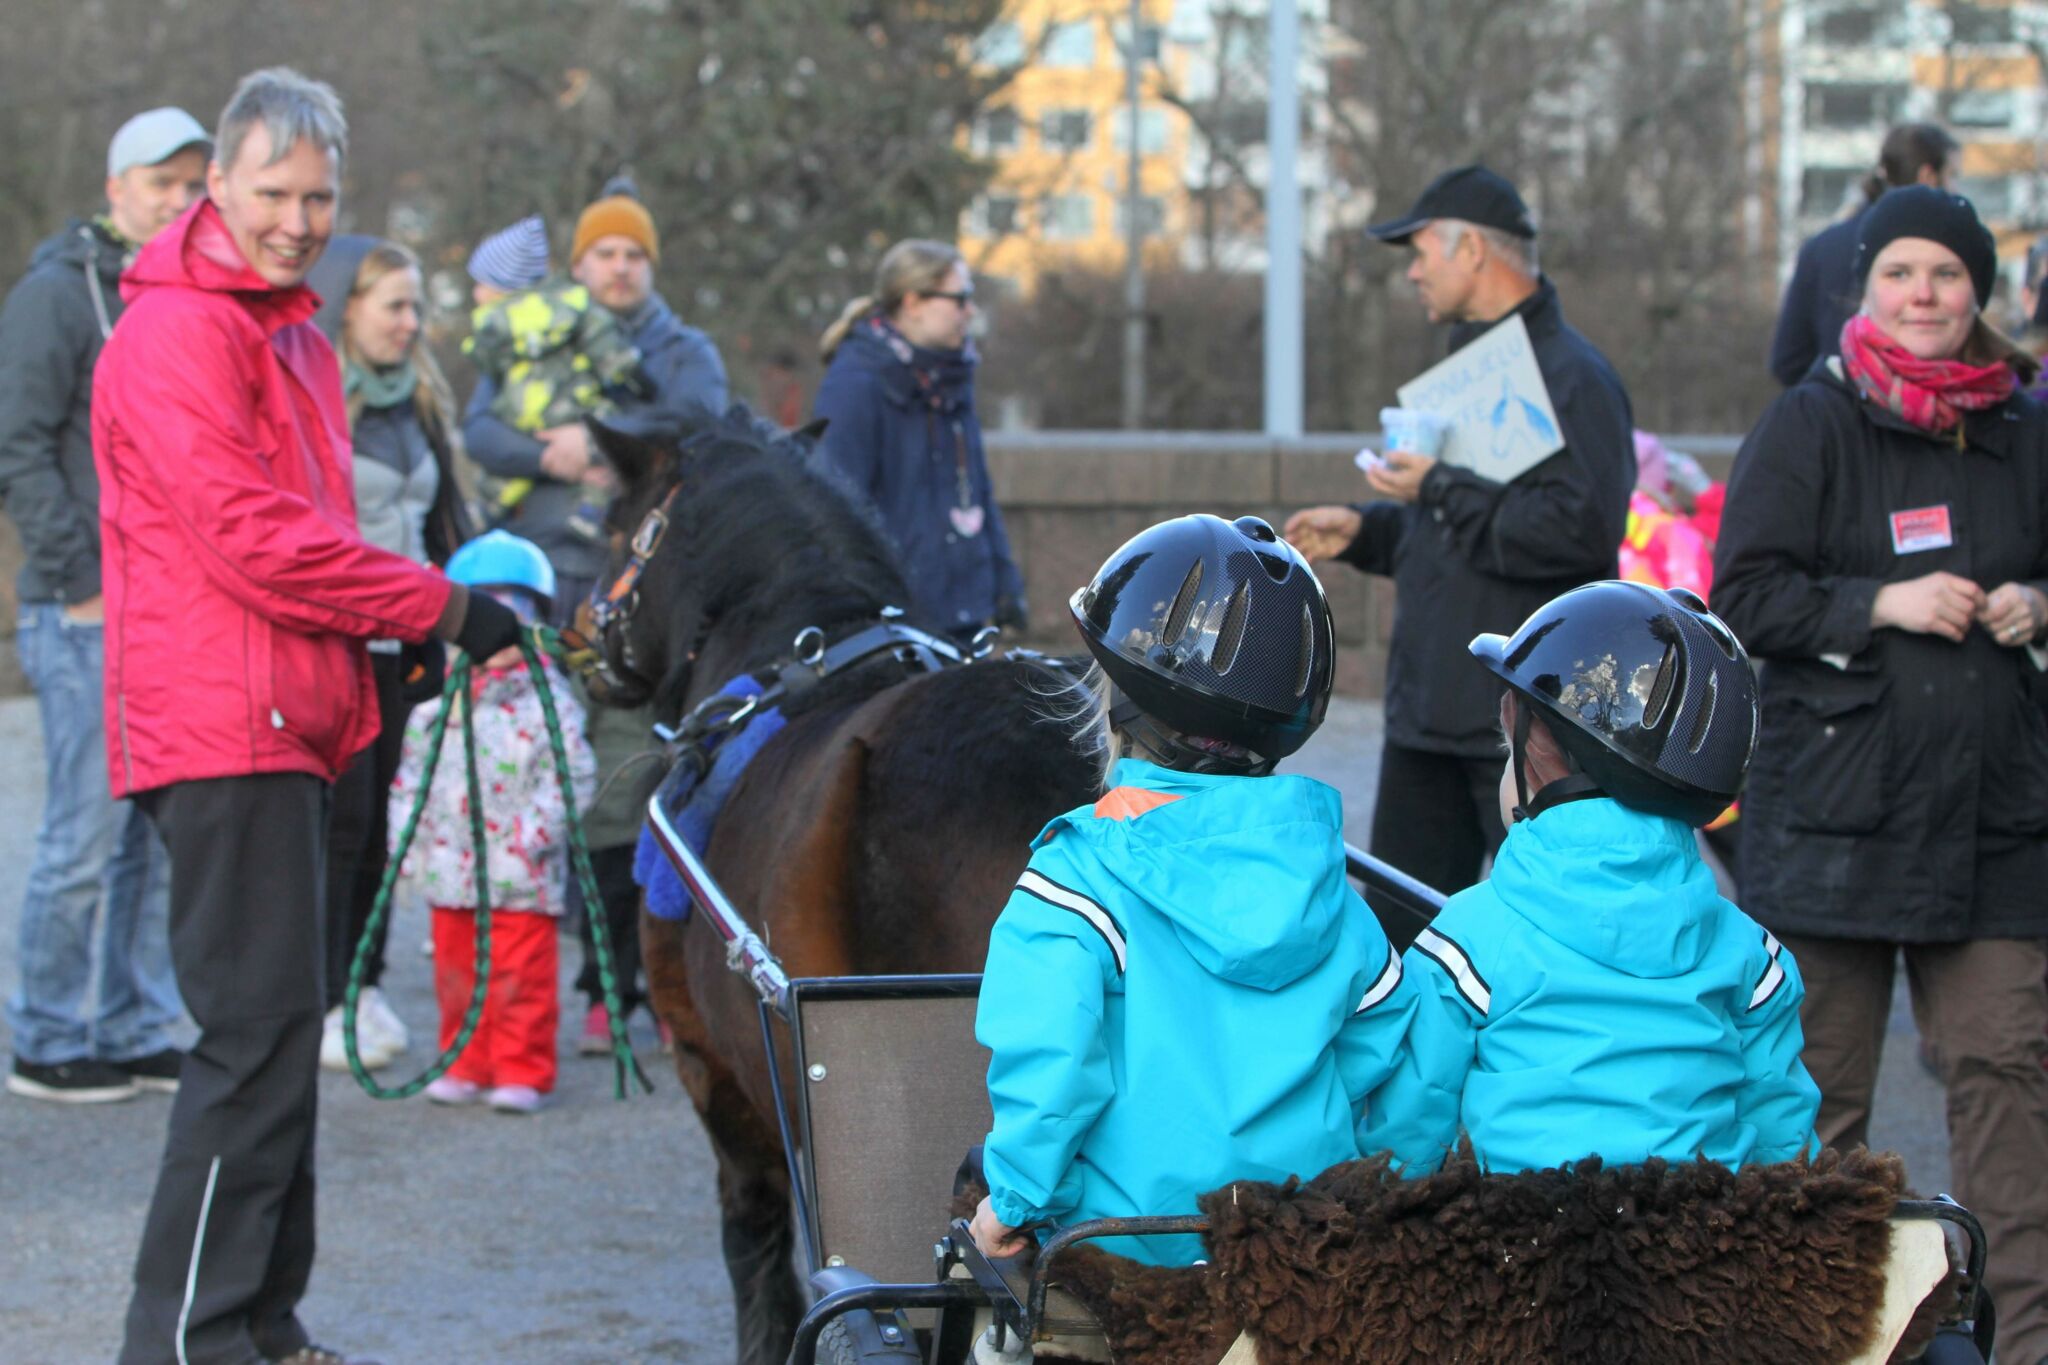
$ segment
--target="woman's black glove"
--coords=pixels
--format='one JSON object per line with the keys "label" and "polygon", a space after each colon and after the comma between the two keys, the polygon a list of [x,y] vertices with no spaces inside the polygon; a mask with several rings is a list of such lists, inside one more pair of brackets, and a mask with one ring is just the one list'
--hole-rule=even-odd
{"label": "woman's black glove", "polygon": [[437,698],[441,693],[446,677],[446,648],[441,640],[430,637],[420,644],[403,643],[396,657],[399,677],[398,690],[399,701],[408,705],[417,705]]}
{"label": "woman's black glove", "polygon": [[517,645],[520,638],[521,623],[516,613],[486,593],[472,590],[468,595],[464,619],[452,642],[474,661],[481,663],[503,649]]}

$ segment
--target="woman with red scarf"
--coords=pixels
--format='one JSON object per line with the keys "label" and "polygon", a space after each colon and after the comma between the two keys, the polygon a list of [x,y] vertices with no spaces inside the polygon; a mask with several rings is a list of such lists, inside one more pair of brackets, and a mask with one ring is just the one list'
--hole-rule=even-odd
{"label": "woman with red scarf", "polygon": [[2048,1359],[2048,1090],[2048,985],[2048,720],[2034,698],[2048,623],[2048,414],[2020,391],[2038,367],[1980,317],[1995,280],[1995,244],[1966,199],[1925,186],[1890,191],[1863,218],[1855,257],[1862,309],[1843,327],[1838,350],[1772,404],[1745,443],[1731,479],[1715,566],[1713,605],[1762,665],[1762,720],[1742,817],[1745,908],[1794,953],[1806,984],[1804,1061],[1824,1093],[1817,1131],[1826,1144],[1846,1148],[1864,1141],[1901,949],[1920,1030],[1932,1043],[1946,1088],[1955,1191],[1991,1232],[1988,1279],[1998,1304],[2000,1360]]}

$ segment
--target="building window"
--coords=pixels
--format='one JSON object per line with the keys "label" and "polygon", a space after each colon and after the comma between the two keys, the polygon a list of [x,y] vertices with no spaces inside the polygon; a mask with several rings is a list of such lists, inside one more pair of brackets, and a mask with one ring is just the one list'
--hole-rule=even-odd
{"label": "building window", "polygon": [[1095,64],[1096,29],[1092,19],[1078,22],[1052,25],[1047,29],[1040,65],[1053,68],[1089,68]]}
{"label": "building window", "polygon": [[[1149,23],[1141,23],[1138,30],[1138,60],[1142,63],[1157,63],[1160,59],[1163,40],[1161,26]],[[1128,23],[1120,23],[1114,28],[1119,59],[1122,58],[1130,30]]]}
{"label": "building window", "polygon": [[1016,110],[1006,105],[985,110],[975,120],[972,142],[973,149],[978,154],[1004,153],[1016,150],[1020,141],[1020,120]]}
{"label": "building window", "polygon": [[1955,191],[1971,201],[1980,218],[1987,220],[2007,219],[2013,216],[2013,179],[2009,176],[1963,176],[1957,182]]}
{"label": "building window", "polygon": [[1046,150],[1070,152],[1084,150],[1089,144],[1092,134],[1092,113],[1084,109],[1051,109],[1041,117],[1040,130],[1041,141]]}
{"label": "building window", "polygon": [[1961,44],[2005,44],[2015,41],[2014,14],[2013,8],[1971,4],[1953,4],[1948,7],[1952,41]]}
{"label": "building window", "polygon": [[980,64],[1001,69],[1014,68],[1023,64],[1026,55],[1021,31],[1015,23],[997,22],[986,29],[974,45],[975,60]]}
{"label": "building window", "polygon": [[1851,5],[1820,15],[1818,25],[1818,35],[1822,43],[1833,46],[1869,46],[1877,40],[1881,17],[1877,7],[1866,5]]}
{"label": "building window", "polygon": [[1901,87],[1894,85],[1846,83],[1808,86],[1806,124],[1813,127],[1859,129],[1893,122],[1901,101]]}
{"label": "building window", "polygon": [[1851,193],[1860,182],[1861,172],[1851,169],[1809,167],[1803,173],[1801,213],[1808,218],[1832,217],[1845,207]]}
{"label": "building window", "polygon": [[1049,195],[1040,201],[1039,211],[1041,231],[1047,240],[1077,240],[1092,236],[1094,231],[1094,205],[1091,197],[1084,194]]}
{"label": "building window", "polygon": [[[1166,115],[1163,109],[1155,107],[1142,107],[1139,116],[1139,152],[1150,155],[1163,153],[1166,149]],[[1118,107],[1112,117],[1113,146],[1117,152],[1128,153],[1130,146],[1129,132],[1130,114],[1128,106]]]}
{"label": "building window", "polygon": [[[1143,196],[1138,200],[1140,232],[1147,237],[1161,235],[1165,226],[1165,205],[1163,199],[1156,196]],[[1116,201],[1116,232],[1120,237],[1127,235],[1129,200],[1120,196]]]}
{"label": "building window", "polygon": [[1212,139],[1219,147],[1240,148],[1261,145],[1266,141],[1268,126],[1268,107],[1264,100],[1251,101],[1239,99],[1213,107],[1206,122]]}
{"label": "building window", "polygon": [[2011,126],[2015,111],[2015,93],[2011,90],[1964,90],[1952,96],[1948,104],[1947,121],[1956,126],[1975,128],[2005,128]]}
{"label": "building window", "polygon": [[1017,231],[1020,226],[1020,201],[1016,195],[989,193],[978,197],[970,208],[968,228],[969,235],[984,238],[1002,237]]}

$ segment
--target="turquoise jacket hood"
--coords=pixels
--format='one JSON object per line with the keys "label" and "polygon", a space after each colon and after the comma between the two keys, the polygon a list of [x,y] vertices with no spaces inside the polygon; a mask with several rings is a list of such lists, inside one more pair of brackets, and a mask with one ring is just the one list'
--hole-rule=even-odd
{"label": "turquoise jacket hood", "polygon": [[1070,835],[1087,844],[1120,886],[1168,920],[1188,953],[1208,972],[1229,981],[1271,992],[1292,983],[1318,966],[1336,945],[1350,890],[1344,874],[1341,797],[1333,788],[1308,777],[1281,775],[1255,779],[1185,773],[1127,758],[1113,769],[1110,787],[1138,787],[1177,798],[1135,820],[1100,819],[1077,811],[1053,821],[1034,844],[1035,849],[1056,835]]}
{"label": "turquoise jacket hood", "polygon": [[[983,1153],[995,1215],[1012,1226],[1052,1227],[1093,1217],[1194,1213],[1196,1196],[1240,1179],[1306,1178],[1360,1154],[1356,1129],[1365,1095],[1390,1074],[1412,1003],[1402,984],[1403,965],[1344,873],[1341,800],[1332,789],[1306,778],[1195,776],[1128,759],[1115,767],[1108,797],[1053,820],[1034,842],[1032,859],[993,929],[977,1017],[977,1036],[991,1051],[989,1083],[994,1122]],[[1157,1264],[1187,1264],[1203,1254],[1196,1237],[1121,1239],[1107,1249]]]}
{"label": "turquoise jacket hood", "polygon": [[1710,928],[1723,903],[1710,870],[1698,856],[1692,829],[1678,822],[1639,815],[1610,800],[1573,802],[1515,825],[1497,855],[1489,885],[1502,904],[1539,933],[1593,963],[1636,978],[1674,978],[1696,970],[1711,946]]}

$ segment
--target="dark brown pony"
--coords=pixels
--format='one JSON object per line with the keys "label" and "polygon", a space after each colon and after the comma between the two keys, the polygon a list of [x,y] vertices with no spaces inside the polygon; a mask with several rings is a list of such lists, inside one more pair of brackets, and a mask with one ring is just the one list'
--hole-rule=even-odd
{"label": "dark brown pony", "polygon": [[[789,723],[749,764],[722,811],[704,856],[712,873],[793,976],[979,972],[991,925],[1027,859],[1029,842],[1049,819],[1097,794],[1097,760],[1055,714],[1080,704],[1073,678],[1024,659],[994,661],[913,676],[887,657],[839,673],[783,710]],[[674,450],[599,431],[600,443],[625,484],[613,515],[618,575],[632,531],[671,494],[668,526],[642,572],[632,613],[597,642],[616,677],[602,700],[630,706],[652,701],[657,719],[671,723],[735,676],[789,660],[797,633],[816,626],[831,641],[849,636],[911,597],[884,535],[858,500],[821,466],[807,436],[792,436],[738,409],[700,424]],[[717,1153],[724,1253],[734,1290],[742,1365],[782,1361],[805,1303],[794,1272],[791,1194],[751,987],[726,967],[723,942],[705,925],[642,916],[643,953],[654,1008],[675,1031],[677,1069]]]}

